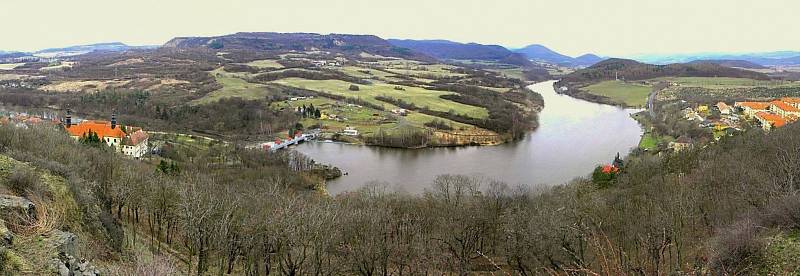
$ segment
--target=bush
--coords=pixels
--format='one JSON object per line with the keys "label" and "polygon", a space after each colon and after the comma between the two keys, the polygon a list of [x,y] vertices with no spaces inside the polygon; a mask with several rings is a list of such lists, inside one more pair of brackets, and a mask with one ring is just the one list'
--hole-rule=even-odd
{"label": "bush", "polygon": [[350,85],[349,90],[352,91],[359,91],[359,87],[358,86],[353,84],[354,85]]}
{"label": "bush", "polygon": [[31,169],[26,167],[17,167],[11,174],[8,179],[9,187],[13,192],[19,195],[25,196],[29,190],[33,189],[37,183],[39,179],[39,177],[37,173]]}
{"label": "bush", "polygon": [[448,124],[442,120],[436,119],[432,121],[424,123],[425,126],[428,127],[441,130],[453,130],[453,128]]}

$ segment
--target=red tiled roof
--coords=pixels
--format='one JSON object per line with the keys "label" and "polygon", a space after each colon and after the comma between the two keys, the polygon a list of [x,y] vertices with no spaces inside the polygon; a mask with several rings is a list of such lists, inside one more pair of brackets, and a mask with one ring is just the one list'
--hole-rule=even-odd
{"label": "red tiled roof", "polygon": [[800,109],[798,109],[783,101],[780,101],[776,100],[769,103],[773,105],[774,105],[780,109],[785,111],[788,112],[800,112]]}
{"label": "red tiled roof", "polygon": [[765,110],[769,108],[770,103],[764,102],[737,102],[736,101],[735,106],[743,106],[758,110]]}
{"label": "red tiled roof", "polygon": [[123,138],[125,137],[125,133],[124,133],[119,125],[112,129],[111,127],[111,123],[107,121],[94,121],[86,120],[78,124],[67,127],[65,125],[65,129],[73,136],[82,136],[86,134],[90,131],[97,133],[98,137],[102,139],[106,137]]}
{"label": "red tiled roof", "polygon": [[602,172],[606,174],[614,173],[618,172],[619,169],[616,167],[612,165],[607,164],[602,167]]}
{"label": "red tiled roof", "polygon": [[757,112],[756,116],[768,122],[773,124],[774,127],[779,127],[784,126],[787,122],[785,119],[780,116],[779,115],[765,112]]}
{"label": "red tiled roof", "polygon": [[148,139],[148,134],[140,129],[134,132],[133,132],[129,135],[128,139],[125,139],[126,144],[129,145],[137,145],[144,141],[144,140]]}
{"label": "red tiled roof", "polygon": [[779,100],[790,104],[795,103],[800,103],[800,98],[788,97],[784,97]]}

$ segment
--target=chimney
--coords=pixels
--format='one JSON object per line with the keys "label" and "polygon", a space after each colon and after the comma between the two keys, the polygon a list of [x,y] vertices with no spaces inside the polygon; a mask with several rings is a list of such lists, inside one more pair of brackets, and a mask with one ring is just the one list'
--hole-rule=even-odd
{"label": "chimney", "polygon": [[117,125],[116,114],[114,113],[112,113],[111,120],[111,129],[115,129],[116,125]]}
{"label": "chimney", "polygon": [[68,129],[70,127],[72,122],[71,113],[71,109],[67,109],[65,119],[65,124]]}

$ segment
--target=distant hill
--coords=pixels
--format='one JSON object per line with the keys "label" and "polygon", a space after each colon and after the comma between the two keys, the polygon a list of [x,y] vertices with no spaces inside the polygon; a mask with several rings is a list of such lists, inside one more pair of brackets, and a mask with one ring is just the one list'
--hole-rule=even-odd
{"label": "distant hill", "polygon": [[717,53],[681,54],[649,55],[636,56],[631,58],[638,61],[647,63],[656,64],[684,63],[699,60],[741,60],[754,63],[763,66],[781,66],[800,65],[800,52],[794,51],[778,51],[774,52],[751,53],[743,54]]}
{"label": "distant hill", "polygon": [[744,60],[696,60],[689,62],[689,64],[710,63],[715,64],[726,67],[744,68],[749,69],[766,69],[767,67],[748,61]]}
{"label": "distant hill", "polygon": [[582,66],[590,66],[602,61],[606,59],[593,54],[585,54],[578,57],[574,58],[573,65]]}
{"label": "distant hill", "polygon": [[42,57],[60,57],[80,55],[96,51],[113,52],[119,52],[137,49],[150,49],[159,47],[157,46],[132,46],[117,42],[111,42],[109,43],[102,43],[83,45],[79,45],[60,48],[52,48],[40,50],[32,53],[32,55]]}
{"label": "distant hill", "polygon": [[312,33],[285,33],[263,32],[242,32],[234,34],[212,37],[178,37],[167,42],[161,47],[168,48],[197,48],[252,50],[262,51],[279,50],[283,51],[290,50],[297,50],[301,51],[320,50],[353,54],[364,52],[383,56],[400,57],[414,59],[431,59],[430,57],[407,48],[397,47],[383,39],[373,35],[329,34],[325,35]]}
{"label": "distant hill", "polygon": [[598,62],[605,60],[606,58],[601,57],[594,54],[585,54],[575,58],[561,54],[542,45],[537,44],[533,44],[520,49],[513,50],[514,52],[523,54],[529,59],[544,62],[565,66],[576,67],[583,67],[590,66]]}
{"label": "distant hill", "polygon": [[537,44],[533,44],[517,50],[513,51],[515,52],[523,54],[532,60],[542,61],[562,65],[572,65],[574,61],[574,58],[558,53],[542,45]]}
{"label": "distant hill", "polygon": [[395,46],[409,49],[426,54],[439,59],[477,60],[487,60],[522,66],[530,66],[533,64],[524,56],[513,52],[499,45],[486,45],[474,43],[461,43],[445,40],[409,40],[389,39],[388,42]]}
{"label": "distant hill", "polygon": [[616,77],[627,80],[641,80],[662,77],[728,77],[747,78],[763,80],[769,79],[767,75],[761,73],[739,69],[726,67],[712,63],[686,63],[663,65],[657,65],[647,64],[632,60],[624,59],[612,58],[561,77],[562,83],[579,84],[583,84],[608,80],[612,80]]}

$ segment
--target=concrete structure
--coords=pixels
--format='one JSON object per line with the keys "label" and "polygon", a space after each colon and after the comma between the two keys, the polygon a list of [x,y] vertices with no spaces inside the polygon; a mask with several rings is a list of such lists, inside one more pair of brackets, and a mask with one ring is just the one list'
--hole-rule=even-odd
{"label": "concrete structure", "polygon": [[342,133],[343,134],[349,136],[358,136],[359,134],[358,130],[355,129],[355,128],[348,126],[346,126],[346,127]]}
{"label": "concrete structure", "polygon": [[280,149],[286,148],[291,145],[295,145],[303,142],[309,140],[315,139],[319,135],[319,131],[313,131],[310,133],[306,134],[299,132],[295,134],[295,136],[290,139],[282,139],[278,138],[273,142],[261,143],[261,148],[268,151],[276,151]]}

